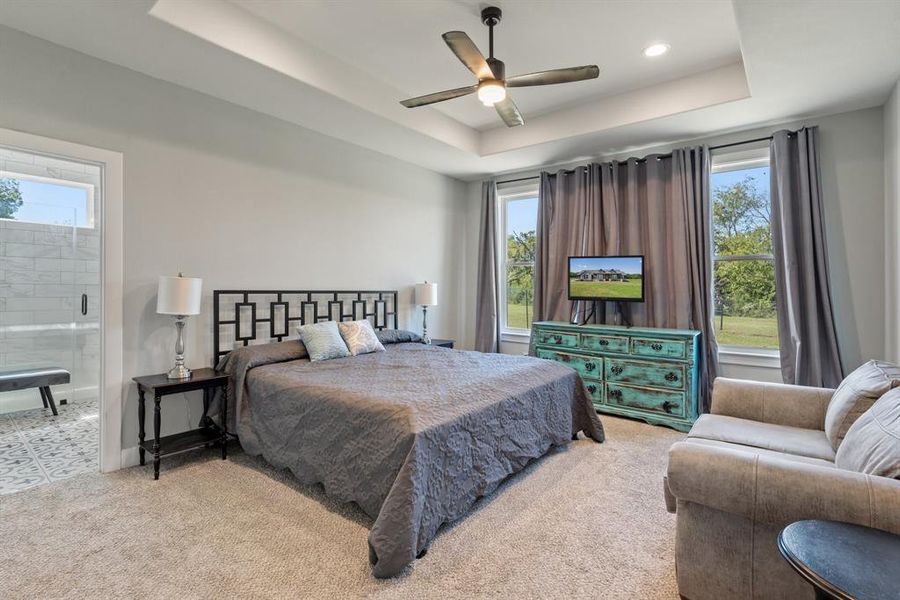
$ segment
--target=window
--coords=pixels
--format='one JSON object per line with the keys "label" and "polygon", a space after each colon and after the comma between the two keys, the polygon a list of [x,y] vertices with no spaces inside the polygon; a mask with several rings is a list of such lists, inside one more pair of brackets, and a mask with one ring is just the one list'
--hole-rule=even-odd
{"label": "window", "polygon": [[505,333],[529,335],[533,316],[534,280],[537,212],[538,208],[538,182],[535,180],[524,185],[499,187],[498,192],[502,214],[502,223],[504,246],[501,251],[501,270],[505,284],[501,286],[502,330]]}
{"label": "window", "polygon": [[770,220],[769,161],[768,147],[714,156],[711,178],[711,193],[713,218],[714,264],[715,332],[719,344],[726,350],[731,349],[776,350],[779,345],[775,304],[775,283]]}
{"label": "window", "polygon": [[93,211],[94,185],[0,170],[0,218],[24,222],[93,228]]}

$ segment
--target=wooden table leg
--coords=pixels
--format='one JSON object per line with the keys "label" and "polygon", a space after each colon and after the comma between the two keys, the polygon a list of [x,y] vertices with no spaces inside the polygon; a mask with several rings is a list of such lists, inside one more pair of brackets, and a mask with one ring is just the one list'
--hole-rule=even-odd
{"label": "wooden table leg", "polygon": [[139,437],[139,457],[141,466],[145,465],[145,450],[143,446],[145,439],[145,393],[142,387],[138,386],[139,397],[138,401]]}
{"label": "wooden table leg", "polygon": [[227,432],[228,406],[228,402],[227,385],[222,387],[221,414],[222,421],[221,425],[222,429],[222,459],[226,461],[227,453],[227,448],[228,436]]}
{"label": "wooden table leg", "polygon": [[160,440],[161,418],[161,406],[160,404],[161,398],[158,394],[155,395],[154,418],[154,442],[153,446],[154,462],[154,480],[159,480],[160,456]]}

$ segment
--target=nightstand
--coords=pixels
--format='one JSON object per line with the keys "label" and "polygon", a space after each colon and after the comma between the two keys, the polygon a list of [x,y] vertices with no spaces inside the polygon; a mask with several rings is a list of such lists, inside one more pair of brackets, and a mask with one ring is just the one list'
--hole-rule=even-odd
{"label": "nightstand", "polygon": [[[139,448],[140,464],[145,465],[145,452],[152,452],[154,464],[154,479],[159,480],[160,458],[221,443],[222,459],[226,459],[226,451],[228,438],[227,427],[227,387],[229,376],[209,368],[195,369],[190,379],[178,380],[167,379],[166,373],[132,378],[138,386],[139,400],[138,414],[139,422]],[[164,396],[184,393],[196,390],[203,390],[204,412],[200,428],[160,438],[161,414],[161,401]],[[215,388],[223,388],[223,400],[221,410],[222,427],[217,426],[208,418],[207,413]],[[154,402],[154,436],[152,442],[145,442],[145,397],[146,393],[152,393]]]}
{"label": "nightstand", "polygon": [[454,348],[455,340],[447,339],[431,339],[431,345],[436,346],[448,348]]}

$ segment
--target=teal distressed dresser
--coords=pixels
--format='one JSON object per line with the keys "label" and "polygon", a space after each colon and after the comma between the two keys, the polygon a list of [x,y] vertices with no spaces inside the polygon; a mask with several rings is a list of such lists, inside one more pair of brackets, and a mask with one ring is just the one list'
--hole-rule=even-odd
{"label": "teal distressed dresser", "polygon": [[580,373],[598,411],[640,419],[653,424],[665,425],[681,431],[688,431],[698,416],[699,331],[599,325],[577,325],[561,322],[534,322],[531,337],[531,353],[540,358],[558,361],[571,367]]}

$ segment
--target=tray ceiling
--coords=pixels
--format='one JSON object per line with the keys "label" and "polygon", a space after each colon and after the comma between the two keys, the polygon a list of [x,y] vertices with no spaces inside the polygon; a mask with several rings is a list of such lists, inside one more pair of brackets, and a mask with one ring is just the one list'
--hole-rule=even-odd
{"label": "tray ceiling", "polygon": [[[488,33],[477,17],[484,3],[465,0],[414,2],[403,0],[117,0],[7,0],[0,3],[0,23],[90,55],[443,173],[471,180],[488,174],[583,158],[785,120],[880,105],[900,74],[900,2],[877,0],[762,2],[751,0],[584,1],[552,2],[528,0],[498,2],[505,14],[496,32],[495,52],[511,74],[592,63],[600,66],[599,80],[512,91],[527,123],[508,129],[472,96],[429,107],[407,110],[398,104],[403,98],[468,84],[471,77],[445,46],[439,34],[454,29],[466,31],[484,51]],[[645,59],[640,50],[655,40],[669,43],[672,51],[657,59]]]}

